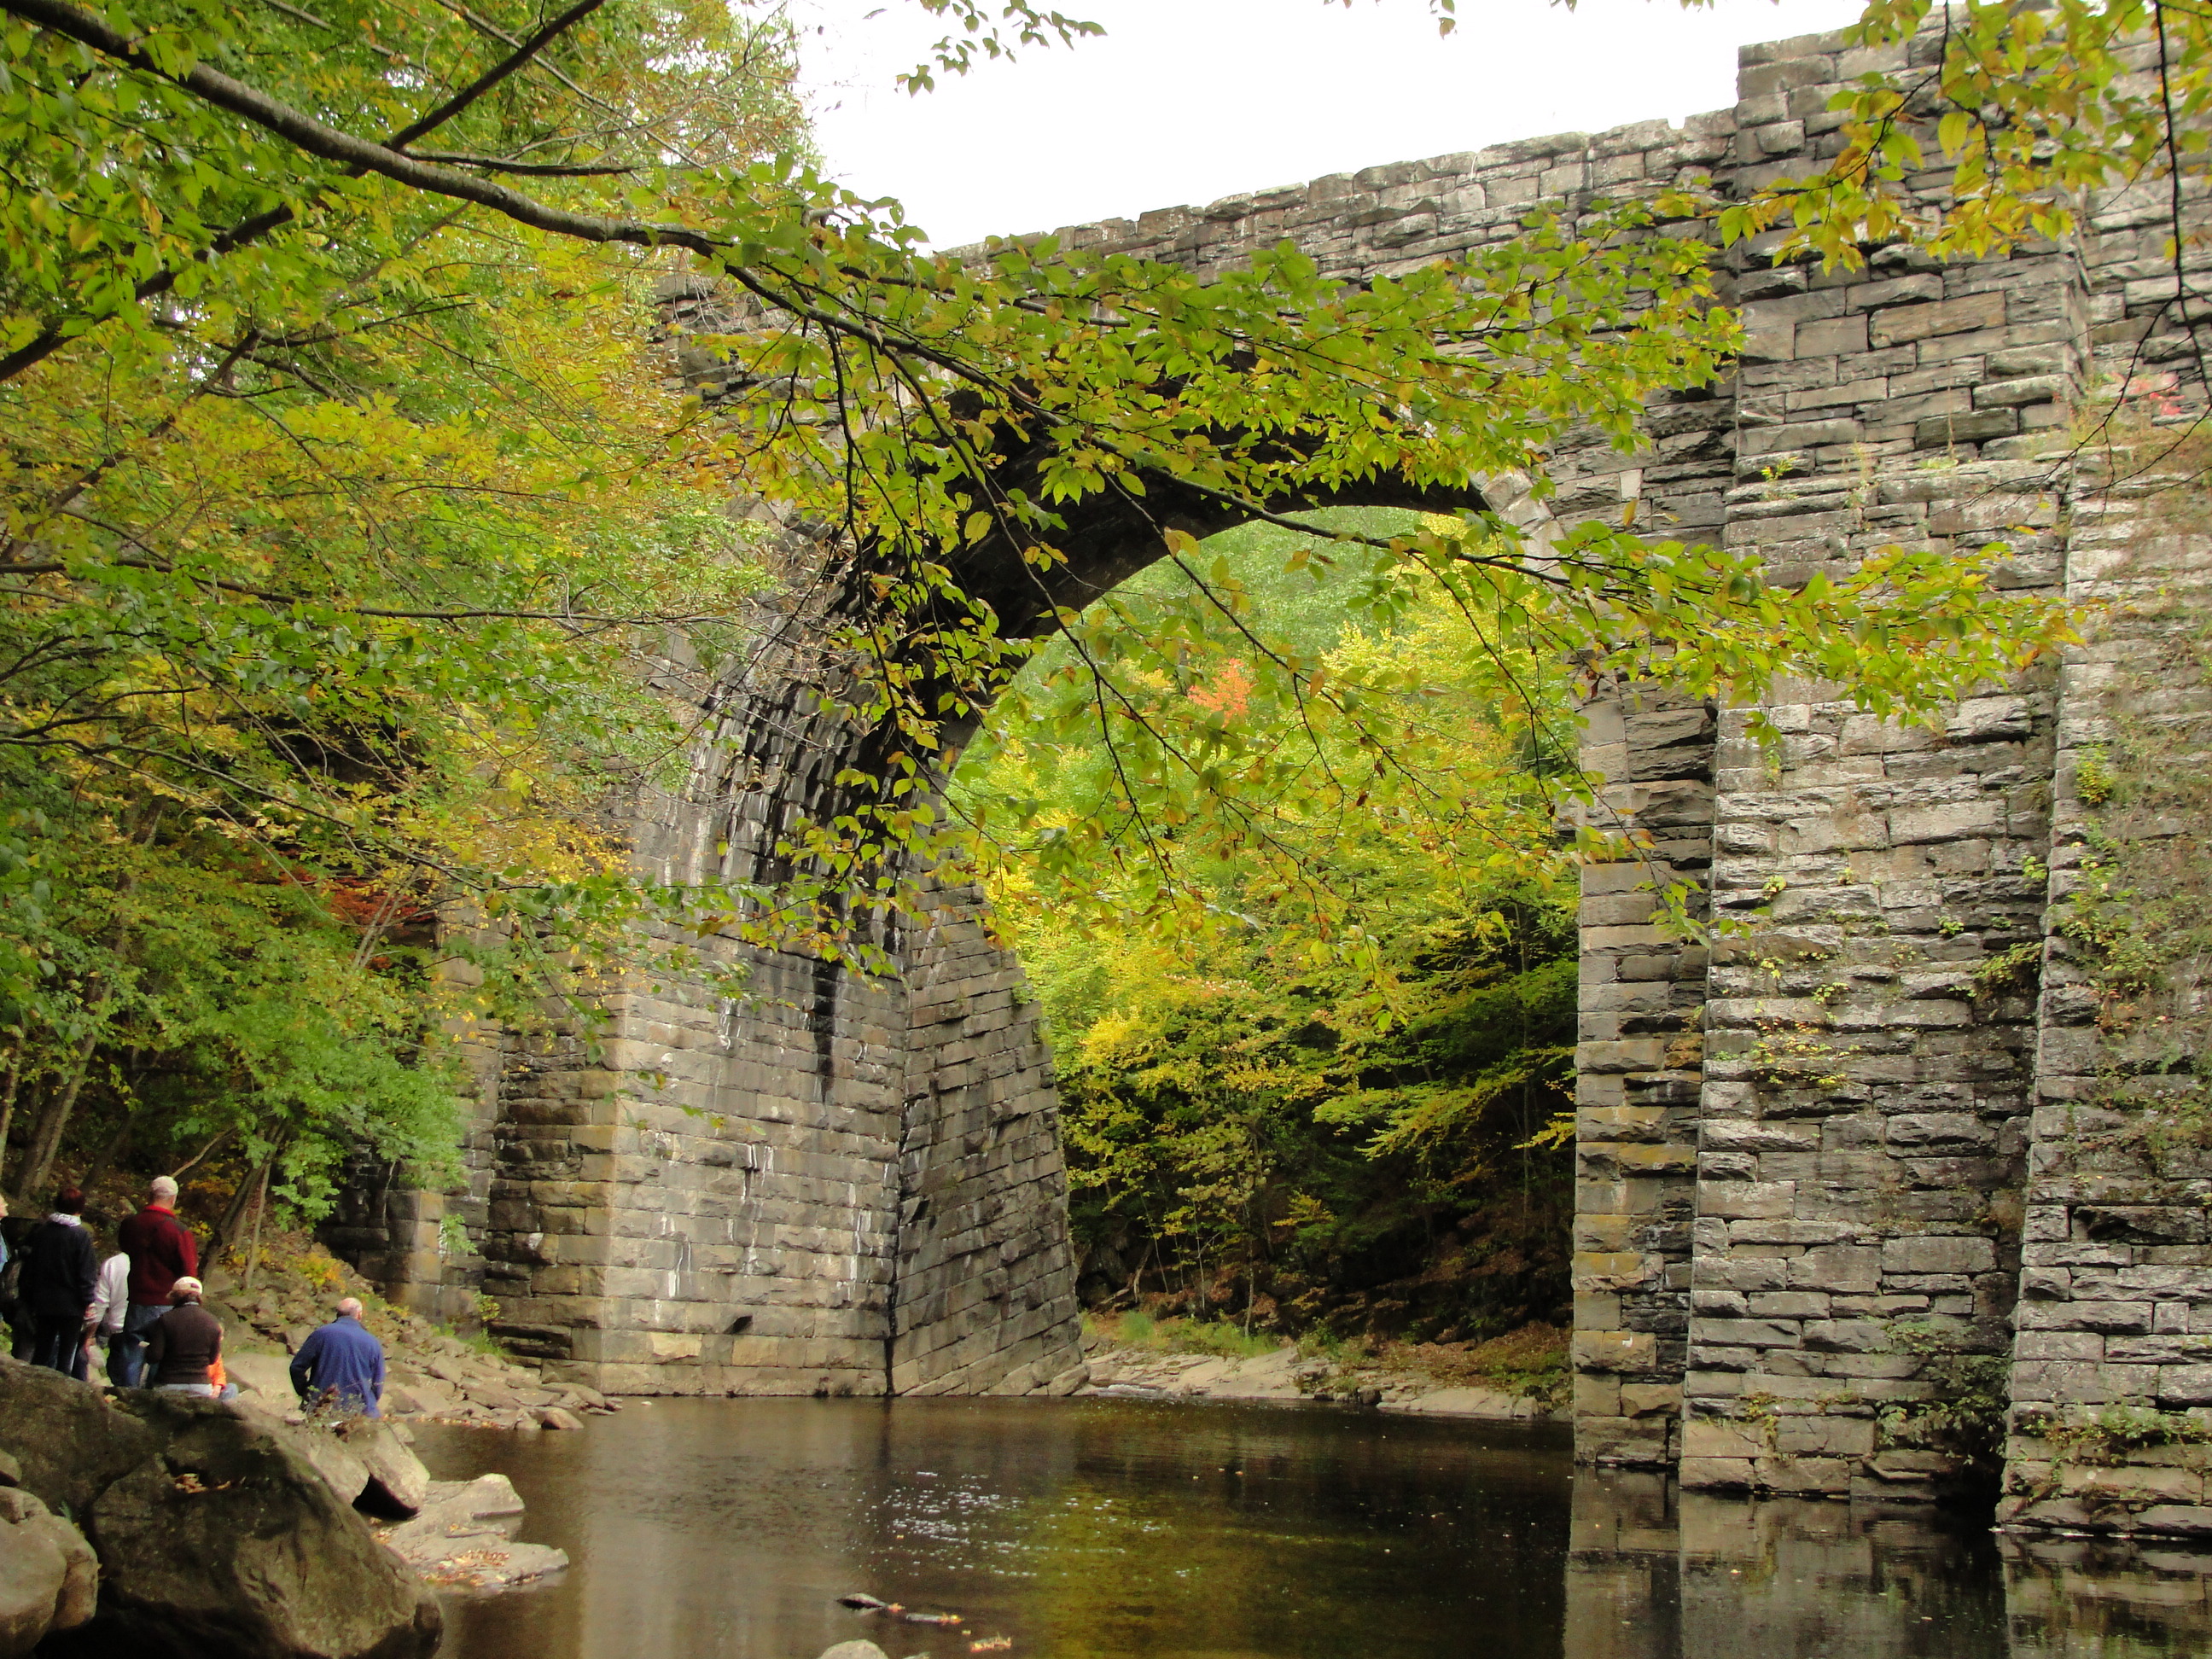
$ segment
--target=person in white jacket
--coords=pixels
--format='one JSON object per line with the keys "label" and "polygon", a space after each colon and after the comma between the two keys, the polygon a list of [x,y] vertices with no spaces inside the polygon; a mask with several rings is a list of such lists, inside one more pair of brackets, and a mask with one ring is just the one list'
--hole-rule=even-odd
{"label": "person in white jacket", "polygon": [[99,1268],[81,1363],[76,1373],[82,1380],[88,1380],[95,1341],[109,1353],[106,1369],[110,1382],[118,1389],[126,1385],[118,1364],[119,1353],[113,1340],[121,1331],[128,1311],[128,1279],[131,1260],[127,1253],[118,1252],[106,1258]]}

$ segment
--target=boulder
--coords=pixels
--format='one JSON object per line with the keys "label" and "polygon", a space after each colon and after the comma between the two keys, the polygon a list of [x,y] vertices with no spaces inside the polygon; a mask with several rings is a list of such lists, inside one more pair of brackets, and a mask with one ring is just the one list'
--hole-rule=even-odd
{"label": "boulder", "polygon": [[343,1503],[350,1505],[360,1500],[370,1485],[370,1472],[367,1462],[325,1425],[292,1422],[265,1401],[265,1396],[242,1395],[232,1408],[287,1444],[319,1474]]}
{"label": "boulder", "polygon": [[289,1360],[283,1355],[246,1352],[226,1352],[223,1359],[228,1375],[244,1393],[261,1394],[289,1410],[297,1398],[289,1379]]}
{"label": "boulder", "polygon": [[171,1647],[233,1659],[413,1659],[434,1652],[441,1629],[437,1606],[416,1576],[380,1547],[372,1532],[283,1437],[214,1401],[174,1401],[164,1449],[101,1492],[84,1518],[104,1572],[100,1623],[112,1632],[115,1652]]}
{"label": "boulder", "polygon": [[[415,1575],[380,1547],[364,1518],[348,1507],[301,1448],[304,1432],[233,1404],[132,1390],[110,1399],[57,1373],[0,1359],[0,1441],[27,1492],[75,1518],[98,1562],[98,1615],[58,1643],[59,1651],[91,1656],[138,1654],[230,1659],[416,1659],[435,1650],[441,1628],[436,1606]],[[70,1558],[65,1533],[38,1528],[66,1559],[56,1613],[70,1614],[90,1591],[81,1557]],[[36,1520],[16,1496],[0,1500]],[[357,1468],[361,1461],[325,1436]]]}
{"label": "boulder", "polygon": [[413,1518],[383,1532],[384,1545],[434,1585],[459,1589],[499,1589],[562,1570],[568,1564],[565,1552],[547,1547],[512,1541],[522,1517],[523,1504],[506,1476],[491,1474],[471,1482],[432,1482],[422,1510]]}
{"label": "boulder", "polygon": [[50,1633],[80,1627],[94,1615],[99,1583],[98,1565],[91,1547],[75,1527],[54,1514],[33,1493],[10,1486],[0,1486],[0,1659],[16,1659],[28,1653]]}
{"label": "boulder", "polygon": [[837,1644],[824,1651],[819,1659],[889,1659],[884,1650],[874,1644],[865,1640],[853,1640]]}
{"label": "boulder", "polygon": [[0,1354],[0,1448],[16,1460],[15,1483],[38,1496],[47,1507],[69,1516],[82,1516],[100,1492],[155,1453],[162,1438],[157,1431],[137,1417],[116,1409],[106,1396],[52,1370],[27,1365]]}
{"label": "boulder", "polygon": [[362,1417],[348,1419],[329,1432],[366,1468],[366,1488],[356,1497],[357,1505],[380,1515],[412,1516],[423,1505],[430,1484],[429,1474],[392,1425],[377,1419]]}
{"label": "boulder", "polygon": [[538,1422],[544,1429],[567,1431],[580,1430],[584,1426],[580,1419],[569,1411],[559,1406],[541,1407],[537,1413]]}

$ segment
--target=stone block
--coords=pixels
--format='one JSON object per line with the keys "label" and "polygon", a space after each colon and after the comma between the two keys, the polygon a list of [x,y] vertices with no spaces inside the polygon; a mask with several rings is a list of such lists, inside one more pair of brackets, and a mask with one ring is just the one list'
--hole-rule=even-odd
{"label": "stone block", "polygon": [[1796,1188],[1793,1182],[1701,1182],[1697,1200],[1700,1214],[1723,1219],[1778,1219],[1791,1216],[1796,1204]]}
{"label": "stone block", "polygon": [[1991,1271],[1996,1266],[1996,1248],[1990,1238],[1977,1236],[1919,1236],[1893,1239],[1883,1243],[1880,1254],[1884,1273],[1928,1274],[1969,1274]]}
{"label": "stone block", "polygon": [[1695,1458],[1685,1456],[1680,1465],[1680,1483],[1687,1491],[1747,1491],[1754,1484],[1754,1464],[1750,1458]]}
{"label": "stone block", "polygon": [[1792,1286],[1844,1293],[1872,1293],[1880,1285],[1881,1251],[1870,1246],[1826,1245],[1808,1249],[1789,1263],[1789,1282]]}
{"label": "stone block", "polygon": [[1695,1321],[1692,1339],[1701,1344],[1760,1348],[1796,1348],[1801,1345],[1802,1334],[1798,1323],[1787,1320],[1711,1318]]}
{"label": "stone block", "polygon": [[1892,306],[1875,313],[1869,325],[1869,343],[1877,348],[1915,342],[1932,337],[2002,326],[2005,321],[2005,302],[2003,294],[1994,291],[1933,302]]}
{"label": "stone block", "polygon": [[1830,1297],[1826,1293],[1802,1291],[1783,1291],[1753,1293],[1748,1298],[1748,1312],[1753,1317],[1771,1318],[1826,1319],[1830,1310]]}
{"label": "stone block", "polygon": [[1793,1414],[1778,1417],[1774,1425],[1773,1449],[1777,1454],[1800,1459],[1810,1456],[1858,1458],[1871,1457],[1875,1450],[1876,1425],[1871,1419]]}
{"label": "stone block", "polygon": [[1619,1386],[1618,1401],[1620,1414],[1632,1418],[1668,1414],[1680,1412],[1682,1401],[1682,1389],[1679,1383],[1651,1384],[1623,1383]]}
{"label": "stone block", "polygon": [[1577,1330],[1572,1338],[1571,1351],[1575,1364],[1580,1370],[1596,1372],[1642,1373],[1651,1371],[1658,1362],[1658,1338],[1650,1332]]}
{"label": "stone block", "polygon": [[2156,1370],[2156,1395],[2160,1405],[2171,1408],[2212,1406],[2212,1364],[2162,1365]]}
{"label": "stone block", "polygon": [[1689,1459],[1750,1459],[1764,1455],[1771,1449],[1765,1427],[1737,1421],[1692,1415],[1682,1425],[1681,1441],[1686,1464]]}
{"label": "stone block", "polygon": [[1864,1320],[1808,1321],[1803,1328],[1803,1344],[1808,1349],[1844,1353],[1880,1353],[1891,1348],[1887,1328],[1881,1322]]}
{"label": "stone block", "polygon": [[1914,422],[1913,442],[1919,448],[1937,448],[1956,444],[1969,444],[2011,436],[2021,429],[2021,417],[2014,407],[1979,407],[1968,411],[1939,412]]}

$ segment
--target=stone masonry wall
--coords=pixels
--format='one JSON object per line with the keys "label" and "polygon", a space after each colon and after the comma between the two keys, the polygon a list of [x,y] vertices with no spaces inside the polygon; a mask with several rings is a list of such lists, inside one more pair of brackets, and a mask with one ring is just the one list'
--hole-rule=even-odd
{"label": "stone masonry wall", "polygon": [[1024,1393],[1080,1380],[1074,1262],[1066,1226],[1066,1179],[1059,1136],[1059,1102],[1036,1006],[1025,1001],[1019,965],[989,934],[979,895],[970,888],[938,891],[926,928],[907,947],[909,1036],[896,1237],[896,1304],[889,1375],[894,1393]]}
{"label": "stone masonry wall", "polygon": [[[1585,872],[1574,1279],[1577,1431],[1583,1456],[1612,1462],[1671,1464],[1678,1455],[1688,1308],[1705,953],[1651,924],[1651,889],[1703,881],[1711,857],[1714,713],[1620,688],[1590,705],[1584,762],[1606,777],[1601,824],[1640,838],[1638,858]],[[1056,233],[1066,244],[1167,258],[1202,272],[1224,269],[1287,239],[1328,275],[1383,276],[1511,238],[1531,206],[1674,185],[1728,167],[1736,139],[1736,112],[1729,110],[1674,125],[1648,121],[1595,136],[1570,133],[1389,167]],[[1659,400],[1648,418],[1649,448],[1626,456],[1592,433],[1562,443],[1552,465],[1559,491],[1545,504],[1529,503],[1513,479],[1485,483],[1490,507],[1540,535],[1540,518],[1617,517],[1629,501],[1656,533],[1693,539],[1719,537],[1735,479],[1734,387],[1725,386]]]}
{"label": "stone masonry wall", "polygon": [[[1772,744],[1752,737],[1749,709],[1723,711],[1716,774],[1712,908],[1747,931],[1717,949],[1709,982],[1681,1468],[1686,1484],[1825,1493],[1925,1488],[1953,1472],[1941,1450],[1883,1446],[1880,1415],[1929,1397],[1960,1368],[2005,1352],[2018,1264],[2019,1199],[2033,1047],[2033,999],[1975,980],[1976,965],[2040,933],[2053,714],[2048,675],[2033,675],[1961,705],[1940,731],[1888,725],[1858,713],[1820,686],[1780,687],[1757,712],[1782,735]],[[2014,550],[2002,581],[2049,590],[2062,580],[2063,544],[2053,532],[2065,472],[2041,457],[2079,380],[2085,307],[2079,262],[2057,249],[1940,269],[1902,250],[1860,273],[1747,266],[1738,282],[1753,338],[1740,374],[1727,543],[1757,549],[1780,580],[1843,573],[1882,547],[1966,549],[2002,536]],[[1826,99],[1862,66],[1893,66],[1820,38],[1747,52],[1736,152],[1746,187],[1815,161],[1830,146]]]}
{"label": "stone masonry wall", "polygon": [[[748,975],[742,997],[723,997],[697,975],[639,969],[609,1000],[611,1026],[590,1056],[563,1044],[538,1067],[509,1073],[485,1283],[501,1306],[501,1334],[552,1363],[555,1375],[620,1392],[866,1394],[1040,1390],[1080,1362],[1051,1076],[1014,962],[976,924],[973,895],[944,892],[915,935],[879,939],[904,975],[878,979],[823,958],[709,939],[704,948]],[[806,799],[843,763],[843,728],[827,718],[796,719],[781,690],[763,699],[740,687],[730,699],[724,737],[702,757],[697,788],[649,805],[635,823],[638,860],[664,880],[756,876]]]}

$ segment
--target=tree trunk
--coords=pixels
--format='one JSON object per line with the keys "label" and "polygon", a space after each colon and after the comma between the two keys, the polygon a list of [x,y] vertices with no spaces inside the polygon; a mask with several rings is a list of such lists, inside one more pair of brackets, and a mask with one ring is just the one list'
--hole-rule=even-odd
{"label": "tree trunk", "polygon": [[243,1219],[249,1201],[258,1183],[264,1193],[273,1166],[281,1158],[286,1143],[282,1140],[273,1145],[263,1164],[257,1169],[250,1168],[237,1188],[209,1239],[203,1260],[211,1264],[228,1241],[233,1237]]}
{"label": "tree trunk", "polygon": [[269,1182],[274,1161],[273,1158],[262,1166],[249,1255],[241,1288],[249,1292],[252,1288],[258,1268],[263,1227],[265,1218]]}
{"label": "tree trunk", "polygon": [[[104,1026],[104,1020],[98,1019],[80,1043],[75,1061],[62,1084],[44,1104],[33,1127],[14,1194],[18,1204],[32,1205],[46,1185],[74,1105],[87,1076]],[[104,1000],[95,1013],[104,1015],[106,1005]]]}
{"label": "tree trunk", "polygon": [[130,1115],[126,1103],[126,1115],[121,1127],[83,1175],[78,1184],[88,1190],[96,1186],[107,1171],[130,1147],[135,1127],[135,1119]]}
{"label": "tree trunk", "polygon": [[[19,1200],[27,1202],[46,1185],[70,1115],[106,1025],[106,1016],[115,1000],[116,986],[95,975],[88,978],[90,1026],[80,1047],[76,1063],[59,1090],[49,1099],[35,1126],[15,1191]],[[132,839],[140,848],[150,843],[161,819],[163,809],[158,805],[150,807],[143,823],[133,833]],[[107,939],[107,949],[120,956],[130,936],[125,921],[118,915]],[[135,887],[135,872],[127,871],[117,890],[118,907]]]}
{"label": "tree trunk", "polygon": [[19,1049],[11,1053],[7,1070],[3,1093],[0,1091],[0,1190],[4,1190],[4,1175],[9,1142],[22,1073],[22,1056]]}

